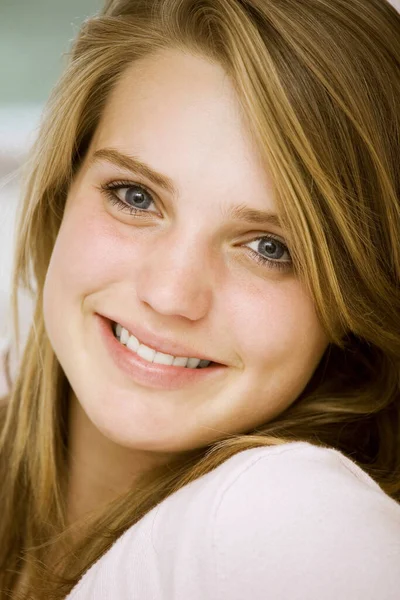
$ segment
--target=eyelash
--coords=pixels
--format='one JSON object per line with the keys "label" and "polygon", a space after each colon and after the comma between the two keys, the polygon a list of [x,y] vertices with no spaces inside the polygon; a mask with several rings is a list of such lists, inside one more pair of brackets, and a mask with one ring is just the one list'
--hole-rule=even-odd
{"label": "eyelash", "polygon": [[[153,200],[153,193],[143,184],[130,181],[114,181],[110,183],[100,185],[100,191],[113,206],[117,206],[119,210],[127,212],[131,215],[139,216],[147,215],[150,211],[133,207],[119,199],[115,192],[117,190],[133,187],[141,187]],[[291,260],[279,262],[267,258],[250,248],[247,248],[255,261],[263,266],[268,265],[268,268],[276,269],[282,272],[287,272],[293,269]],[[268,235],[253,239],[252,241],[260,241],[267,238],[278,242],[289,255],[290,256],[287,246],[280,241],[277,237],[269,233]]]}

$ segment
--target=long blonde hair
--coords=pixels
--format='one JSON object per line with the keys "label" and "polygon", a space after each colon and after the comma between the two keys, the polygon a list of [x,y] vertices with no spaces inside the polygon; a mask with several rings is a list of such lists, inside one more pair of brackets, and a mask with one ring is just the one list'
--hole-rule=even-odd
{"label": "long blonde hair", "polygon": [[[0,460],[1,477],[0,504],[0,600],[9,596],[23,565],[29,574],[28,598],[63,599],[86,570],[129,528],[166,496],[213,469],[238,452],[258,446],[269,446],[299,440],[340,450],[373,477],[387,494],[400,502],[400,16],[386,0],[140,0],[109,0],[100,15],[85,21],[73,45],[65,72],[54,90],[43,115],[38,138],[30,156],[16,244],[12,302],[14,313],[15,340],[19,338],[17,289],[26,288],[35,300],[33,322],[1,419]],[[108,96],[125,69],[135,60],[165,48],[173,48],[199,55],[223,66],[232,79],[249,126],[272,177],[282,218],[293,240],[291,250],[298,275],[306,283],[331,342],[306,389],[287,410],[269,422],[245,434],[228,436],[206,447],[183,453],[174,463],[146,474],[140,483],[86,523],[85,532],[73,547],[67,535],[65,510],[68,434],[68,383],[46,335],[42,310],[43,285],[70,185],[88,147]],[[54,571],[49,556],[54,542],[66,552]]]}

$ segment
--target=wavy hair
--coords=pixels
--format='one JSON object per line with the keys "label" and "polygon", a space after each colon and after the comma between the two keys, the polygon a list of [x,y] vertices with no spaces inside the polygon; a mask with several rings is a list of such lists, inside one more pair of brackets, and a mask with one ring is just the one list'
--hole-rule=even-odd
{"label": "wavy hair", "polygon": [[[40,130],[27,165],[15,250],[12,302],[15,340],[19,340],[18,289],[26,289],[34,300],[33,322],[1,415],[0,460],[1,481],[0,498],[0,600],[12,596],[20,572],[24,570],[26,586],[17,597],[63,599],[87,569],[110,548],[115,540],[164,498],[241,451],[258,446],[271,446],[297,440],[338,449],[361,467],[395,500],[400,502],[400,14],[385,0],[108,0],[102,12],[84,22],[73,44],[63,76],[55,87],[43,113]],[[66,497],[68,433],[68,382],[46,335],[42,309],[44,280],[62,218],[67,192],[83,159],[112,89],[133,61],[169,47],[196,54],[223,66],[233,83],[251,131],[271,175],[282,220],[293,241],[291,252],[298,275],[306,284],[331,343],[306,388],[286,411],[246,434],[226,436],[208,446],[183,453],[172,463],[146,474],[134,488],[86,519],[81,535],[73,538],[66,524]]]}

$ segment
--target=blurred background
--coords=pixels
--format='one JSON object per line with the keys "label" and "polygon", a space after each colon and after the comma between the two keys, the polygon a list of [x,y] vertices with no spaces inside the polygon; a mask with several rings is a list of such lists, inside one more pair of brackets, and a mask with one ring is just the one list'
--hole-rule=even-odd
{"label": "blurred background", "polygon": [[42,108],[65,63],[65,54],[83,19],[95,13],[102,5],[101,0],[0,0],[0,183],[0,293],[8,284],[9,261],[10,255],[8,243],[11,230],[9,220],[13,218],[15,210],[18,175],[13,171],[21,164],[34,134]]}
{"label": "blurred background", "polygon": [[[19,198],[19,186],[20,176],[18,171],[34,138],[43,106],[66,61],[66,55],[82,21],[97,12],[103,4],[103,0],[0,0],[0,206],[0,357],[7,345],[11,330],[9,304],[13,251],[15,217]],[[30,300],[21,295],[21,311],[22,329],[26,331],[30,321]],[[390,0],[393,5],[400,11],[400,0]],[[0,396],[2,392],[2,370],[0,364]]]}

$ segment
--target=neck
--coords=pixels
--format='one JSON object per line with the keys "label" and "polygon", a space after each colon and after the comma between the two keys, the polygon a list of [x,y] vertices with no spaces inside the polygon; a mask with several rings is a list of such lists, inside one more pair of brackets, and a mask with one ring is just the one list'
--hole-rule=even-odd
{"label": "neck", "polygon": [[100,509],[136,484],[134,483],[143,472],[167,460],[168,456],[124,447],[105,437],[89,419],[75,395],[71,390],[69,403],[70,409],[69,419],[68,480],[67,523],[70,525],[78,521],[90,512]]}

